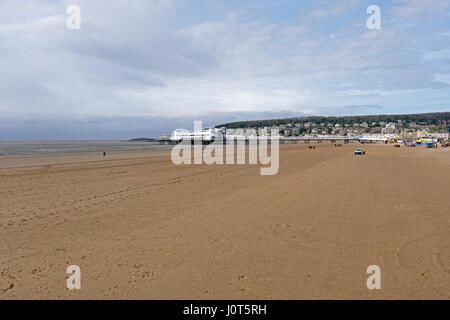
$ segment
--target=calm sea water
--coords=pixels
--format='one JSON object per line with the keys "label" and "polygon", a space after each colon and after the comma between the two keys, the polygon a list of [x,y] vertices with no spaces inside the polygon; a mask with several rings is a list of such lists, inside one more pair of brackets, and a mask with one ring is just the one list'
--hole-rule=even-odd
{"label": "calm sea water", "polygon": [[118,141],[76,141],[70,140],[72,141],[0,141],[0,152],[9,156],[20,155],[56,154],[76,153],[83,152],[124,151],[132,150],[163,149],[167,149],[169,146],[162,146],[156,142],[140,142]]}

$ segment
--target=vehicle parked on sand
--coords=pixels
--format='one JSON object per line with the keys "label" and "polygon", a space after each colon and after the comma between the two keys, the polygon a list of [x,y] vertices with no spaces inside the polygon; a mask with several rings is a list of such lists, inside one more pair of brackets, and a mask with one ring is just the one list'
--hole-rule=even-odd
{"label": "vehicle parked on sand", "polygon": [[356,149],[354,153],[356,155],[365,155],[366,151],[364,149],[358,148],[360,149]]}

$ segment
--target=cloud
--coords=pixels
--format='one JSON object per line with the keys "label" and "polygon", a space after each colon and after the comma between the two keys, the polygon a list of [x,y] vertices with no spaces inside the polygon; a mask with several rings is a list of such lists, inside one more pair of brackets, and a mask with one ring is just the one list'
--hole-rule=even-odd
{"label": "cloud", "polygon": [[[448,1],[399,1],[382,4],[382,30],[370,31],[365,28],[367,1],[321,1],[306,3],[285,0],[240,2],[236,1],[213,2],[205,0],[181,2],[132,0],[127,2],[102,0],[54,1],[47,0],[25,1],[0,0],[0,112],[17,126],[8,130],[8,136],[23,135],[26,118],[35,119],[45,133],[45,126],[60,128],[55,124],[66,123],[62,128],[81,128],[83,124],[102,135],[127,136],[132,132],[146,134],[144,123],[148,121],[155,130],[147,133],[154,135],[173,130],[182,119],[205,117],[219,121],[231,118],[290,114],[353,114],[357,112],[400,112],[409,106],[411,110],[430,111],[448,108],[449,91],[448,85],[450,37],[446,36],[450,31]],[[81,30],[67,30],[66,25],[66,6],[74,3],[81,7]],[[100,119],[97,127],[81,119]],[[73,129],[72,135],[84,135],[83,130]]]}
{"label": "cloud", "polygon": [[431,14],[440,13],[444,11],[450,7],[450,2],[447,0],[429,0],[425,1],[421,0],[397,0],[395,5],[392,10],[394,16],[402,18],[418,18],[426,16]]}

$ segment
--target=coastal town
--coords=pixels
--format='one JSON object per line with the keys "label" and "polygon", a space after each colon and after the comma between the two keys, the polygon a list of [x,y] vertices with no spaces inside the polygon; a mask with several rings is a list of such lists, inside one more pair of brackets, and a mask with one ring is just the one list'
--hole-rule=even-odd
{"label": "coastal town", "polygon": [[365,122],[360,123],[356,122],[352,124],[346,124],[342,125],[338,123],[334,124],[324,122],[317,124],[313,122],[299,123],[289,123],[281,125],[268,127],[258,128],[258,132],[270,132],[277,129],[281,136],[288,137],[315,136],[324,136],[328,135],[339,136],[358,137],[366,135],[385,135],[404,139],[421,138],[439,138],[448,139],[450,131],[450,123],[437,126],[417,123],[404,123],[401,119],[394,123],[392,122],[386,123],[382,121],[369,123]]}
{"label": "coastal town", "polygon": [[[209,142],[220,140],[237,139],[238,137],[267,136],[276,133],[283,143],[301,141],[319,141],[356,140],[367,143],[372,142],[401,142],[409,146],[423,143],[431,143],[433,147],[441,146],[445,147],[449,145],[450,131],[449,113],[437,113],[422,118],[417,115],[406,116],[402,119],[394,119],[402,116],[368,116],[362,117],[362,121],[358,121],[358,117],[322,117],[298,118],[275,120],[251,121],[226,124],[215,127],[194,131],[182,129],[177,129],[170,135],[163,135],[159,138],[161,143],[177,143],[184,139],[193,139],[200,138],[204,141]],[[395,121],[376,121],[376,118],[387,118]],[[412,121],[417,119],[423,121]]]}

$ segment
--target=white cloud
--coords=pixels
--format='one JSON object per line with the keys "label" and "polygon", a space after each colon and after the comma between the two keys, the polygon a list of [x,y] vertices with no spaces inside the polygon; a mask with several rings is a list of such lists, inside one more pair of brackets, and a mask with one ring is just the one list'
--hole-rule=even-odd
{"label": "white cloud", "polygon": [[[209,1],[196,3],[197,7],[205,7],[205,13],[184,11],[188,7],[175,1],[128,1],[84,0],[74,1],[82,9],[82,26],[80,31],[67,30],[65,10],[70,1],[8,1],[0,1],[0,110],[9,116],[20,118],[25,114],[39,116],[68,117],[80,115],[98,117],[142,116],[163,117],[204,115],[213,112],[250,112],[255,115],[264,112],[278,112],[309,113],[359,112],[368,106],[382,106],[391,102],[385,97],[392,96],[402,105],[410,102],[409,96],[415,96],[417,104],[426,104],[428,97],[435,97],[435,91],[427,95],[427,90],[448,90],[448,83],[442,70],[448,70],[450,40],[445,37],[449,23],[438,17],[449,7],[442,1],[433,0],[433,8],[429,8],[420,1],[397,1],[394,7],[382,8],[382,16],[387,22],[380,31],[369,31],[365,27],[367,1],[323,1],[298,8],[299,19],[281,23],[271,16],[275,5],[279,8],[289,1],[255,3],[252,9],[265,14],[246,13],[248,8],[230,7],[212,18],[208,14]],[[436,26],[402,28],[396,19],[407,17],[413,22],[425,17],[436,17]],[[444,101],[447,97],[443,94],[434,100]]]}
{"label": "white cloud", "polygon": [[395,16],[403,18],[412,18],[423,17],[421,16],[442,12],[450,7],[450,1],[446,0],[397,0],[392,10],[394,15]]}

